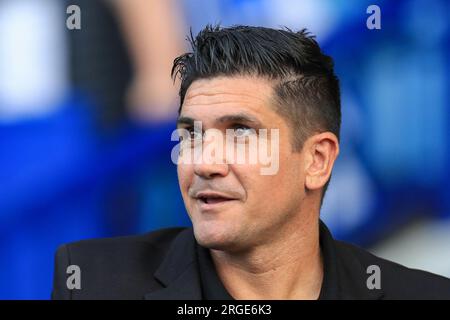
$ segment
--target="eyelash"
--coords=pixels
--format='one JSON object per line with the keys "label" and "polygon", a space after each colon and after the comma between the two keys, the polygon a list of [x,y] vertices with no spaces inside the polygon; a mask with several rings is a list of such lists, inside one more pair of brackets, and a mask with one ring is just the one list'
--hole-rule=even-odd
{"label": "eyelash", "polygon": [[235,124],[231,126],[232,127],[230,128],[235,130],[239,128],[249,129],[253,129],[251,127],[241,124]]}

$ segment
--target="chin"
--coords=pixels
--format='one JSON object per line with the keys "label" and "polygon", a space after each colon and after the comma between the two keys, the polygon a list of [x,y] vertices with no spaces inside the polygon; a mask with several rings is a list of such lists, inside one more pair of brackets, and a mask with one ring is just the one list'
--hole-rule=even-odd
{"label": "chin", "polygon": [[197,241],[201,246],[206,248],[220,250],[225,250],[236,246],[237,240],[235,234],[231,228],[223,225],[219,225],[215,223],[207,222],[201,222],[194,225],[194,234]]}

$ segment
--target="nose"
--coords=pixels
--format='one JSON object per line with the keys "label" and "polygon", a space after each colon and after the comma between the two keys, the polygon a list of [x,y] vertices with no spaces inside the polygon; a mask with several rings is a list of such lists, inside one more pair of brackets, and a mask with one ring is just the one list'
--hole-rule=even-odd
{"label": "nose", "polygon": [[201,152],[196,155],[201,155],[201,157],[197,156],[194,165],[194,173],[199,176],[206,179],[210,179],[216,177],[222,177],[226,176],[229,172],[229,164],[227,164],[225,153],[226,152],[223,147],[223,139],[221,142],[222,137],[219,135],[211,134],[211,137],[205,139],[205,143],[203,144]]}
{"label": "nose", "polygon": [[207,179],[211,179],[215,177],[224,177],[228,174],[229,170],[229,168],[228,164],[224,163],[199,163],[194,165],[194,170],[195,174],[203,178]]}

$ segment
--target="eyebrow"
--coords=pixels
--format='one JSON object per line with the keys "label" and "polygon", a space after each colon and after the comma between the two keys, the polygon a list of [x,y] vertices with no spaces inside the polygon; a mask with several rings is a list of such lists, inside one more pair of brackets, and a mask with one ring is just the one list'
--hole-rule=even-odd
{"label": "eyebrow", "polygon": [[[215,122],[220,123],[226,123],[235,122],[252,124],[257,127],[262,127],[262,123],[254,116],[247,113],[238,113],[234,114],[224,115],[216,119]],[[182,116],[177,119],[177,127],[181,125],[188,125],[193,126],[195,121],[199,121],[201,120],[196,120],[190,117],[184,116]]]}
{"label": "eyebrow", "polygon": [[195,119],[189,117],[183,116],[182,116],[177,119],[177,127],[179,127],[181,125],[186,125],[193,126],[194,124]]}

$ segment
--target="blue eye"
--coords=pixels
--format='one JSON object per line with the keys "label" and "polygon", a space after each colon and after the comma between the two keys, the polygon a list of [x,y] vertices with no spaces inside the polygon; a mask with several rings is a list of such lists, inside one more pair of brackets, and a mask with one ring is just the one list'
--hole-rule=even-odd
{"label": "blue eye", "polygon": [[251,128],[244,125],[237,125],[233,127],[235,137],[243,137],[254,134],[255,132],[255,130]]}

